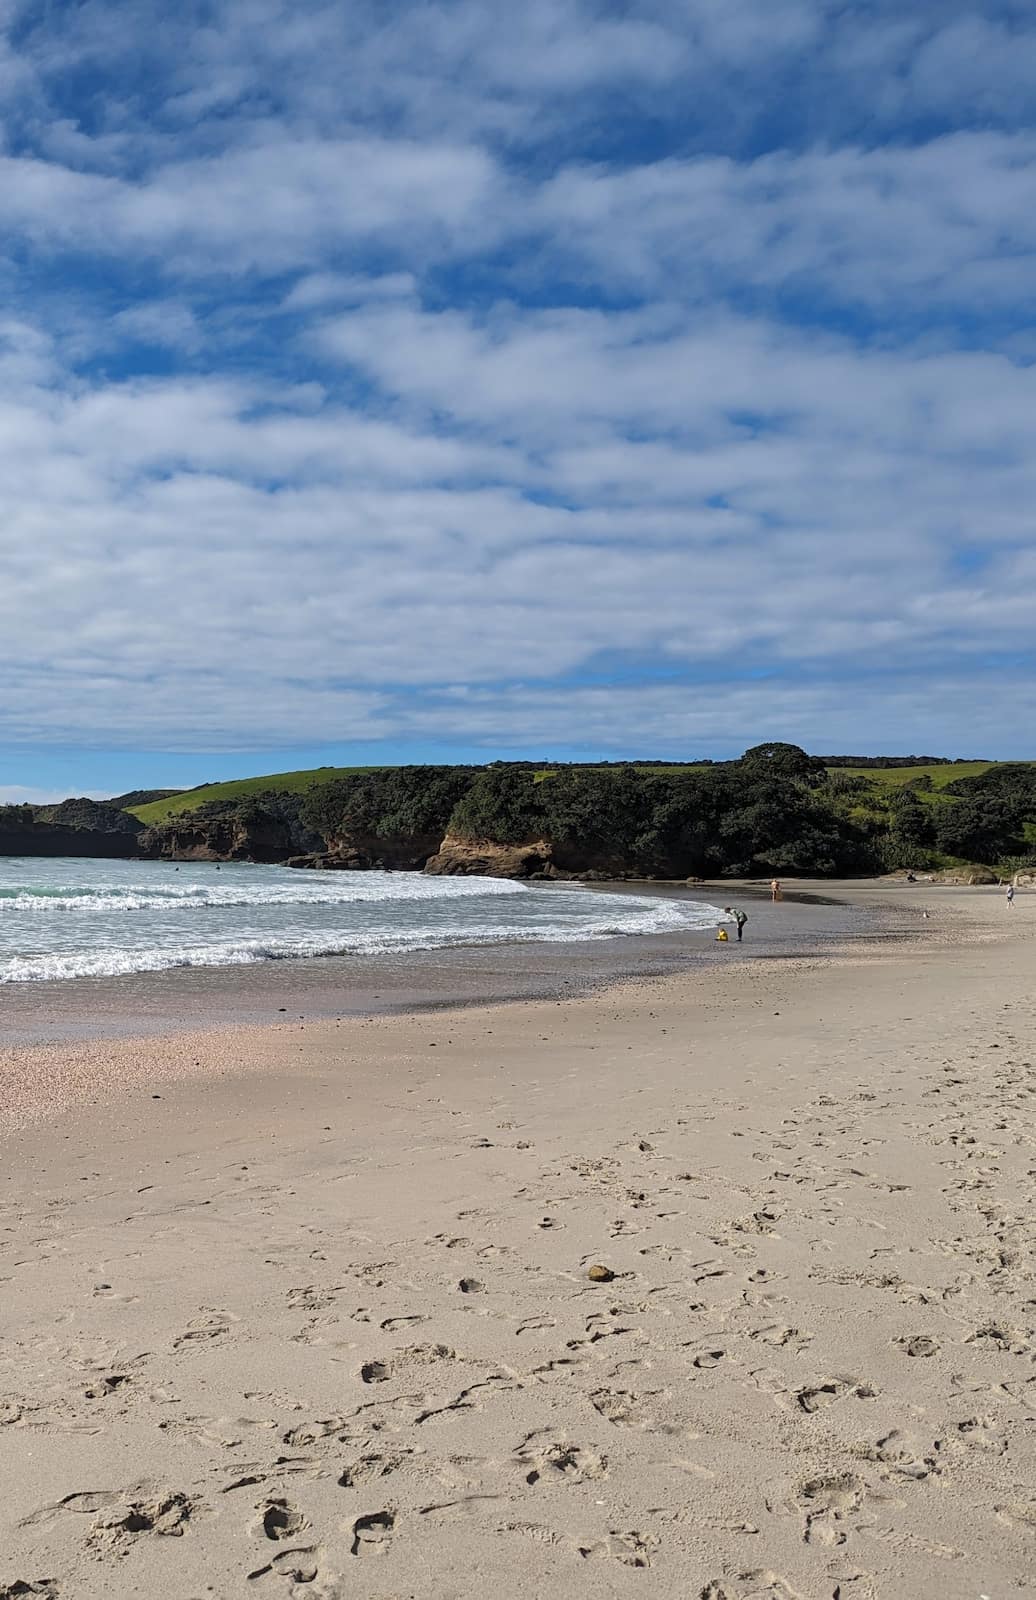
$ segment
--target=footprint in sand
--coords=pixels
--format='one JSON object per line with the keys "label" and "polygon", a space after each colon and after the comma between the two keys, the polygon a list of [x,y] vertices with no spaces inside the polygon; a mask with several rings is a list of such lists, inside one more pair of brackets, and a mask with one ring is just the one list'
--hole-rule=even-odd
{"label": "footprint in sand", "polygon": [[804,1350],[812,1340],[813,1336],[795,1327],[778,1324],[770,1325],[750,1331],[749,1337],[760,1340],[772,1346],[781,1348],[790,1346],[797,1350]]}
{"label": "footprint in sand", "polygon": [[1007,1441],[998,1435],[999,1423],[992,1416],[979,1416],[966,1419],[956,1426],[960,1442],[970,1449],[993,1455],[1003,1454],[1007,1448]]}
{"label": "footprint in sand", "polygon": [[896,1341],[907,1356],[917,1358],[929,1358],[938,1353],[940,1346],[934,1339],[928,1336],[919,1335],[900,1339]]}
{"label": "footprint in sand", "polygon": [[96,1544],[112,1544],[147,1533],[163,1536],[183,1536],[195,1508],[189,1498],[181,1492],[156,1490],[146,1485],[122,1491],[76,1491],[56,1503],[42,1508],[24,1520],[22,1527],[48,1522],[65,1513],[93,1516],[97,1518],[89,1534],[89,1540]]}
{"label": "footprint in sand", "polygon": [[[278,1553],[270,1562],[247,1574],[247,1580],[254,1581],[274,1573],[287,1579],[294,1584],[311,1584],[319,1577],[319,1547],[301,1547]],[[317,1591],[307,1590],[308,1594],[316,1595]]]}
{"label": "footprint in sand", "polygon": [[327,1468],[315,1457],[298,1457],[279,1456],[269,1468],[256,1463],[242,1464],[240,1475],[222,1487],[221,1493],[227,1494],[245,1488],[258,1486],[272,1479],[279,1479],[286,1475],[301,1475],[313,1478],[327,1476]]}
{"label": "footprint in sand", "polygon": [[380,1383],[410,1369],[441,1361],[452,1361],[457,1359],[456,1352],[449,1347],[441,1344],[410,1346],[399,1353],[393,1362],[375,1359],[365,1362],[360,1369],[361,1380],[366,1384]]}
{"label": "footprint in sand", "polygon": [[103,1399],[114,1393],[123,1385],[131,1381],[127,1374],[111,1374],[94,1381],[93,1385],[84,1392],[84,1398],[89,1399]]}
{"label": "footprint in sand", "polygon": [[716,1367],[725,1358],[725,1351],[719,1347],[700,1352],[694,1359],[693,1364],[695,1368],[706,1370]]}
{"label": "footprint in sand", "polygon": [[177,1491],[130,1498],[117,1496],[118,1503],[102,1513],[90,1532],[87,1542],[96,1549],[116,1551],[142,1536],[181,1537],[186,1533],[195,1508],[187,1496]]}
{"label": "footprint in sand", "polygon": [[287,1304],[290,1309],[311,1312],[316,1312],[328,1309],[333,1306],[338,1296],[344,1289],[346,1285],[334,1285],[321,1288],[314,1285],[300,1287],[287,1290]]}
{"label": "footprint in sand", "polygon": [[1014,1354],[1029,1354],[1030,1346],[1023,1336],[1016,1330],[1000,1324],[990,1323],[979,1328],[965,1339],[965,1344],[974,1344]]}
{"label": "footprint in sand", "polygon": [[889,1471],[905,1478],[920,1481],[931,1474],[934,1465],[932,1461],[923,1459],[918,1455],[916,1442],[912,1436],[896,1429],[878,1440],[872,1452],[868,1452],[871,1458],[881,1462]]}
{"label": "footprint in sand", "polygon": [[282,1437],[285,1444],[292,1448],[307,1447],[345,1431],[348,1425],[347,1419],[341,1415],[325,1419],[319,1419],[299,1425],[286,1431]]}
{"label": "footprint in sand", "polygon": [[807,1600],[800,1591],[794,1588],[779,1574],[768,1569],[758,1569],[740,1574],[739,1582],[750,1586],[741,1592],[736,1600]]}
{"label": "footprint in sand", "polygon": [[163,1419],[157,1425],[160,1431],[181,1435],[197,1443],[220,1449],[234,1448],[241,1443],[241,1429],[229,1426],[225,1420],[201,1417]]}
{"label": "footprint in sand", "polygon": [[591,1402],[600,1415],[615,1426],[637,1428],[646,1427],[647,1420],[641,1410],[636,1395],[623,1391],[599,1390],[590,1395]]}
{"label": "footprint in sand", "polygon": [[778,1574],[766,1569],[741,1573],[735,1586],[727,1580],[713,1579],[700,1592],[700,1600],[805,1600],[798,1590],[794,1589]]}
{"label": "footprint in sand", "polygon": [[227,1313],[214,1312],[189,1324],[187,1329],[173,1340],[173,1350],[204,1343],[223,1336],[229,1332],[232,1324],[236,1319]]}
{"label": "footprint in sand", "polygon": [[412,1448],[402,1448],[392,1452],[366,1452],[342,1470],[338,1479],[339,1487],[352,1488],[379,1479],[387,1477],[401,1470],[414,1467],[415,1459],[422,1453]]}
{"label": "footprint in sand", "polygon": [[863,1572],[857,1572],[842,1579],[833,1589],[832,1600],[877,1600],[877,1592],[872,1576]]}
{"label": "footprint in sand", "polygon": [[532,1539],[537,1543],[551,1547],[557,1547],[564,1543],[562,1536],[552,1529],[543,1525],[521,1521],[513,1521],[498,1526],[496,1531],[501,1534],[516,1533]]}
{"label": "footprint in sand", "polygon": [[832,1378],[818,1385],[806,1388],[796,1393],[795,1399],[800,1409],[808,1413],[814,1413],[850,1395],[860,1398],[874,1398],[874,1392],[868,1385],[857,1384],[852,1378]]}
{"label": "footprint in sand", "polygon": [[541,1449],[529,1451],[527,1447],[535,1436],[525,1441],[515,1458],[526,1471],[526,1482],[531,1485],[541,1482],[552,1484],[560,1482],[578,1483],[601,1479],[608,1476],[608,1457],[593,1448],[573,1445],[566,1442],[552,1442]]}
{"label": "footprint in sand", "polygon": [[847,1516],[862,1506],[864,1495],[864,1485],[850,1473],[807,1480],[800,1485],[797,1494],[797,1504],[804,1512],[804,1542],[816,1545],[834,1546],[846,1543],[848,1532],[841,1524]]}
{"label": "footprint in sand", "polygon": [[1004,1524],[1013,1528],[1020,1528],[1029,1533],[1036,1533],[1036,1501],[1026,1503],[1016,1502],[1002,1504],[995,1507],[996,1517]]}
{"label": "footprint in sand", "polygon": [[607,1538],[592,1545],[577,1547],[579,1555],[584,1558],[611,1558],[626,1566],[636,1568],[649,1568],[651,1564],[651,1553],[658,1543],[657,1539],[650,1535],[644,1536],[637,1532],[622,1532],[610,1531]]}
{"label": "footprint in sand", "polygon": [[386,1555],[388,1551],[395,1524],[395,1513],[387,1509],[359,1517],[352,1524],[352,1534],[351,1555],[358,1556]]}
{"label": "footprint in sand", "polygon": [[282,1541],[295,1537],[308,1526],[306,1518],[285,1499],[270,1499],[261,1509],[260,1524],[265,1537],[273,1541]]}

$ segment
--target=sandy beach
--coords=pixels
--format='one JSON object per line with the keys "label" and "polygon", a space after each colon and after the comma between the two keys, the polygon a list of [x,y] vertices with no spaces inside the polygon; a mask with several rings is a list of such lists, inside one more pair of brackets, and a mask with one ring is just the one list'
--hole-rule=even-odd
{"label": "sandy beach", "polygon": [[[803,952],[787,944],[757,959],[735,949],[604,987],[462,1008],[309,1016],[215,1028],[211,1005],[190,1013],[197,1031],[11,1045],[0,1051],[0,1287],[0,1597],[309,1600],[457,1600],[470,1596],[670,1596],[694,1600],[1012,1600],[1036,1590],[1036,1290],[1033,1278],[1036,894],[1006,911],[1000,892],[881,886],[846,888],[851,905],[889,912],[882,923]],[[764,905],[752,909],[748,936],[764,939]]]}

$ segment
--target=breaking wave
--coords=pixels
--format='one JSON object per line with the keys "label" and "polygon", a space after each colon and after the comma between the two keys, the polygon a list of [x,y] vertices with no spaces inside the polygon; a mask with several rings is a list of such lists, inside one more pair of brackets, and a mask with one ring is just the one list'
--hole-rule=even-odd
{"label": "breaking wave", "polygon": [[156,863],[144,870],[138,862],[30,860],[0,861],[0,984],[119,976],[189,967],[231,967],[270,961],[373,955],[533,941],[552,944],[711,927],[720,915],[715,907],[672,898],[596,891],[580,885],[544,885],[485,878],[435,878],[413,873],[311,873],[265,866]]}

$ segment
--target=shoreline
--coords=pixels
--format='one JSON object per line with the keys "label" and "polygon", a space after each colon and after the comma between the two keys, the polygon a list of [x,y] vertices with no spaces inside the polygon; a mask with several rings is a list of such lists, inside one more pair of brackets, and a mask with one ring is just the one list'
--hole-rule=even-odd
{"label": "shoreline", "polygon": [[1009,913],[985,891],[940,891],[938,915],[912,887],[880,933],[797,954],[710,963],[571,996],[4,1052],[26,1074],[40,1067],[43,1119],[0,1140],[0,1271],[8,1314],[0,1363],[0,1588],[76,1600],[254,1594],[261,1600],[462,1600],[488,1584],[503,1600],[560,1591],[573,1600],[640,1594],[732,1600],[896,1600],[908,1595],[1026,1600],[1036,1519],[1031,1245],[1036,1027],[1030,998],[1036,895]]}
{"label": "shoreline", "polygon": [[[677,968],[709,963],[717,956],[713,932],[690,930],[679,933],[642,934],[569,941],[499,941],[390,954],[306,957],[217,966],[180,967],[115,976],[0,984],[0,1050],[114,1038],[149,1038],[181,1032],[185,1013],[203,1030],[278,1024],[287,1015],[314,1020],[536,999],[584,993],[633,979],[658,977]],[[778,914],[771,914],[768,892],[758,884],[731,881],[693,885],[648,881],[593,885],[594,893],[686,899],[719,907],[732,896],[756,903],[738,959],[780,954],[807,954],[825,943],[877,933],[884,924],[911,926],[911,918],[897,917],[892,897],[873,896],[871,883],[806,881],[787,891]]]}

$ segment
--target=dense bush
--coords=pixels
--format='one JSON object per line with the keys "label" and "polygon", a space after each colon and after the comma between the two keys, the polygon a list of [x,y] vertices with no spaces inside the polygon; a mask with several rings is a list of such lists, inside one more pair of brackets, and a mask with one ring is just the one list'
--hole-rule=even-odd
{"label": "dense bush", "polygon": [[269,791],[205,802],[189,812],[175,814],[153,826],[150,833],[159,838],[175,834],[180,830],[211,822],[235,822],[256,832],[266,829],[283,830],[290,848],[300,854],[322,848],[322,833],[307,824],[300,816],[304,795],[287,791]]}
{"label": "dense bush", "polygon": [[831,769],[843,768],[890,769],[918,766],[949,766],[968,762],[973,758],[950,758],[925,755],[893,756],[853,756],[825,756],[821,758],[825,767]]}
{"label": "dense bush", "polygon": [[352,839],[454,835],[464,839],[510,845],[546,840],[553,845],[556,861],[572,870],[594,869],[657,876],[730,874],[756,871],[818,873],[871,869],[880,859],[867,830],[833,805],[823,765],[790,744],[757,746],[738,761],[660,773],[629,765],[608,767],[556,766],[543,777],[528,763],[496,763],[484,768],[406,768],[359,775],[312,790],[304,801],[303,816],[327,838]]}
{"label": "dense bush", "polygon": [[[379,769],[346,777],[317,787],[300,797],[302,821],[325,837],[380,838],[443,836],[453,810],[471,785],[476,768],[436,766],[411,766]],[[486,769],[484,776],[498,769]]]}
{"label": "dense bush", "polygon": [[111,803],[101,802],[85,797],[68,799],[55,805],[36,808],[37,819],[44,822],[79,829],[88,829],[96,832],[132,834],[141,832],[144,825],[135,817]]}

